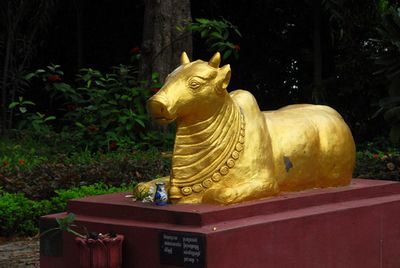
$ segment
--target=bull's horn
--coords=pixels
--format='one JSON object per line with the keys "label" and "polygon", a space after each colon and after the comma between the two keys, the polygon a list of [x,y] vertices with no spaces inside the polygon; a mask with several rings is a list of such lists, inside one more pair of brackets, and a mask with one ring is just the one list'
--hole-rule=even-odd
{"label": "bull's horn", "polygon": [[190,61],[186,53],[187,52],[182,52],[180,59],[180,64],[182,65],[190,63]]}
{"label": "bull's horn", "polygon": [[221,56],[219,52],[216,52],[213,57],[212,57],[208,63],[208,65],[209,65],[215,68],[219,68],[219,67],[221,60]]}

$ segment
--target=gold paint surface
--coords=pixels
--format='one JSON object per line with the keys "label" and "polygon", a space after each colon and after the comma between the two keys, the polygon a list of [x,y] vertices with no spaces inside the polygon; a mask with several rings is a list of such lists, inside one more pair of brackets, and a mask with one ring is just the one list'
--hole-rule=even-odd
{"label": "gold paint surface", "polygon": [[[228,94],[227,89],[231,75],[230,65],[220,66],[220,54],[216,53],[208,62],[199,60],[191,62],[184,51],[181,56],[181,65],[168,76],[165,84],[160,91],[148,100],[148,109],[155,121],[161,124],[167,124],[175,120],[177,125],[176,137],[172,159],[172,172],[170,177],[162,178],[169,190],[169,198],[172,203],[204,203],[231,204],[275,195],[282,192],[349,185],[355,162],[355,144],[349,128],[340,115],[333,109],[327,106],[306,104],[290,105],[274,111],[261,112],[252,94],[243,90],[235,90]],[[139,184],[135,190],[151,187],[156,181]]]}

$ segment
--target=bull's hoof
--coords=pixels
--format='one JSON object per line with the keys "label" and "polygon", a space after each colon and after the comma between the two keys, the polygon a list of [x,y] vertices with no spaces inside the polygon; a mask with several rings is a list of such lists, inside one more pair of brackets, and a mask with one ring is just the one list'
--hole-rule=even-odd
{"label": "bull's hoof", "polygon": [[207,191],[203,197],[203,203],[224,204],[228,204],[235,203],[238,197],[238,193],[236,189],[232,188],[226,188],[222,189],[211,189]]}
{"label": "bull's hoof", "polygon": [[135,196],[139,195],[143,192],[149,189],[147,188],[149,187],[146,187],[145,183],[141,182],[142,183],[138,183],[134,188],[133,191],[133,195]]}
{"label": "bull's hoof", "polygon": [[133,190],[133,198],[139,201],[147,201],[145,200],[151,201],[154,195],[154,186],[150,185],[152,184],[148,182],[146,183],[139,183]]}

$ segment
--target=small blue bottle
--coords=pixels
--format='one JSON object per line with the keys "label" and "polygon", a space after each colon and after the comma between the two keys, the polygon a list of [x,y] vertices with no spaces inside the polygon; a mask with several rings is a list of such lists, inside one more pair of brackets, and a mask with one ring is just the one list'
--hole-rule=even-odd
{"label": "small blue bottle", "polygon": [[157,205],[161,206],[169,204],[168,203],[168,196],[165,187],[165,183],[161,182],[157,182],[159,183],[156,183],[156,191],[155,195],[154,200],[156,204]]}

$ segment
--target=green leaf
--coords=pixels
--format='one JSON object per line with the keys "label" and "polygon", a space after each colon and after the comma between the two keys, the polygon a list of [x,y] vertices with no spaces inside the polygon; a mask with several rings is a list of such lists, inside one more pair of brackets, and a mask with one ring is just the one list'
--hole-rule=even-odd
{"label": "green leaf", "polygon": [[205,38],[208,34],[208,30],[206,29],[204,30],[202,30],[201,33],[201,38]]}
{"label": "green leaf", "polygon": [[223,55],[223,60],[225,60],[232,54],[232,50],[226,50]]}
{"label": "green leaf", "polygon": [[31,78],[36,76],[36,73],[29,73],[25,75],[24,78],[26,80],[30,80]]}
{"label": "green leaf", "polygon": [[371,118],[374,119],[375,118],[383,112],[385,108],[382,107],[380,108],[373,114]]}
{"label": "green leaf", "polygon": [[118,118],[118,122],[123,123],[121,124],[125,124],[129,118],[128,116],[121,116]]}
{"label": "green leaf", "polygon": [[82,123],[78,122],[75,122],[75,125],[82,129],[85,129],[85,127]]}
{"label": "green leaf", "polygon": [[49,116],[45,118],[44,121],[45,122],[53,120],[57,119],[56,118],[55,116]]}
{"label": "green leaf", "polygon": [[36,116],[37,114],[38,118],[43,119],[45,116],[46,115],[39,112],[36,112]]}
{"label": "green leaf", "polygon": [[389,108],[394,106],[395,105],[400,105],[400,96],[395,96],[397,97],[387,97],[379,100],[379,106],[385,108]]}
{"label": "green leaf", "polygon": [[64,93],[73,92],[74,92],[71,86],[65,83],[53,83],[54,88],[59,91]]}
{"label": "green leaf", "polygon": [[222,50],[220,49],[227,46],[225,42],[216,42],[218,43],[213,43],[215,44],[211,45],[210,49],[211,47],[211,50]]}
{"label": "green leaf", "polygon": [[28,110],[24,107],[19,107],[19,111],[22,113],[26,113],[27,111]]}
{"label": "green leaf", "polygon": [[82,78],[84,81],[87,81],[91,79],[91,75],[88,73],[87,73],[83,75]]}
{"label": "green leaf", "polygon": [[8,108],[11,109],[15,108],[18,104],[19,106],[19,102],[13,102],[9,104]]}
{"label": "green leaf", "polygon": [[138,118],[134,118],[135,121],[144,128],[145,128],[145,125],[143,121]]}
{"label": "green leaf", "polygon": [[75,220],[75,214],[71,213],[69,213],[66,217],[62,218],[60,218],[56,219],[56,220],[59,225],[60,229],[64,231],[68,231],[68,230]]}
{"label": "green leaf", "polygon": [[54,72],[55,71],[55,67],[51,66],[46,66],[50,71]]}
{"label": "green leaf", "polygon": [[242,37],[242,36],[238,29],[236,27],[234,28],[233,28],[236,34],[240,37]]}
{"label": "green leaf", "polygon": [[188,28],[189,29],[195,32],[196,32],[200,31],[201,27],[199,25],[193,24],[191,25],[189,25]]}
{"label": "green leaf", "polygon": [[100,86],[105,87],[105,84],[99,80],[95,80],[95,82],[94,80],[95,84]]}
{"label": "green leaf", "polygon": [[226,44],[225,42],[226,46],[232,49],[235,49],[235,45],[234,44],[230,42],[226,42]]}
{"label": "green leaf", "polygon": [[222,35],[217,32],[213,32],[209,35],[217,39],[225,39]]}
{"label": "green leaf", "polygon": [[387,74],[387,77],[392,80],[396,77],[400,75],[400,69],[398,69],[395,71]]}
{"label": "green leaf", "polygon": [[157,72],[153,72],[152,74],[152,78],[153,82],[154,80],[158,80],[159,78],[159,73]]}
{"label": "green leaf", "polygon": [[384,68],[379,70],[378,70],[374,72],[373,73],[374,77],[376,75],[383,74],[386,70],[386,68]]}
{"label": "green leaf", "polygon": [[195,20],[200,23],[203,24],[209,24],[209,20],[204,18],[196,18]]}
{"label": "green leaf", "polygon": [[132,96],[125,95],[121,96],[122,101],[123,100],[130,101],[132,100]]}
{"label": "green leaf", "polygon": [[22,104],[25,105],[31,105],[35,106],[36,104],[34,102],[30,101],[23,101]]}

